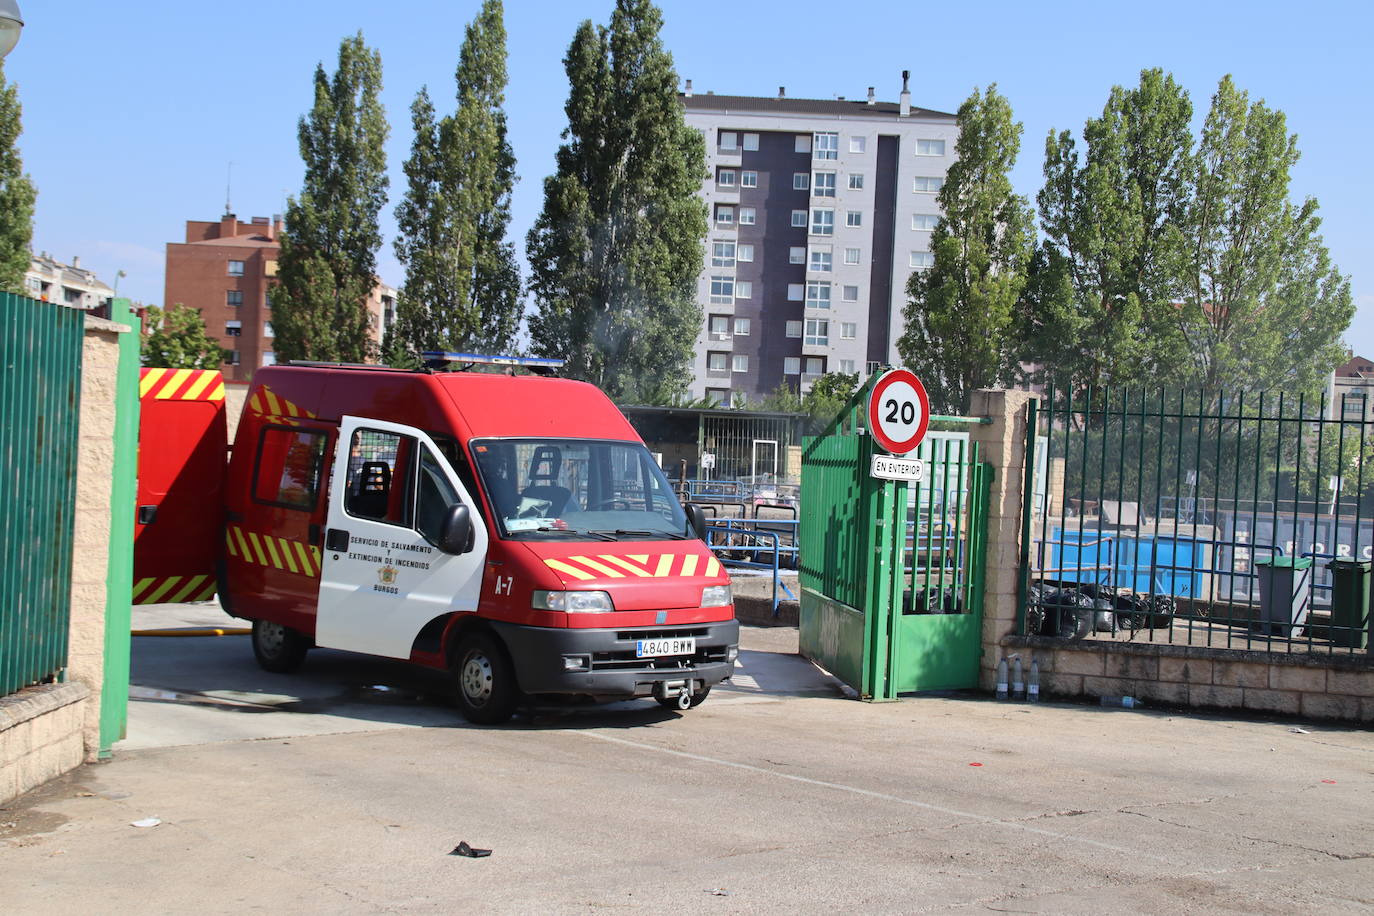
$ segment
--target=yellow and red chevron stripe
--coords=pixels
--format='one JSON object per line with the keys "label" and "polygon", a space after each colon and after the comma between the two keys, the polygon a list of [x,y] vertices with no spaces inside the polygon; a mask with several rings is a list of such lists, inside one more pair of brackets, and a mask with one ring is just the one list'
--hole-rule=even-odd
{"label": "yellow and red chevron stripe", "polygon": [[300,418],[315,419],[316,415],[312,412],[300,407],[289,400],[276,394],[268,386],[263,386],[253,393],[248,402],[249,409],[267,421],[296,426]]}
{"label": "yellow and red chevron stripe", "polygon": [[701,577],[712,578],[720,574],[721,567],[714,555],[704,560],[696,554],[640,554],[618,555],[603,554],[591,556],[578,555],[557,559],[546,559],[544,564],[556,572],[583,581],[601,578],[643,577],[648,578]]}
{"label": "yellow and red chevron stripe", "polygon": [[216,580],[210,575],[190,576],[148,577],[137,580],[133,585],[132,598],[134,604],[173,603],[191,601],[201,601],[210,599],[216,591]]}
{"label": "yellow and red chevron stripe", "polygon": [[235,525],[228,525],[226,531],[226,542],[230,555],[246,562],[283,570],[296,574],[317,578],[320,574],[320,552],[316,546],[275,536],[256,533]]}
{"label": "yellow and red chevron stripe", "polygon": [[225,396],[225,388],[222,374],[216,370],[170,369],[166,368],[145,368],[141,370],[140,387],[140,399],[158,400],[223,401]]}

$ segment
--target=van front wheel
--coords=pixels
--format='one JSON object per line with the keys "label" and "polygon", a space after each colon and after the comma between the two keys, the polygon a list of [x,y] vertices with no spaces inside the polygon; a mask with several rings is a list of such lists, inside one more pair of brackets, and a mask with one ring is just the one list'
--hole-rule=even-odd
{"label": "van front wheel", "polygon": [[520,695],[512,665],[502,646],[488,634],[474,631],[461,639],[453,656],[453,673],[458,703],[466,719],[476,724],[492,725],[505,722],[514,714]]}
{"label": "van front wheel", "polygon": [[262,620],[254,620],[252,628],[252,646],[257,663],[265,670],[276,673],[288,673],[300,667],[304,660],[310,643],[301,633],[278,623]]}

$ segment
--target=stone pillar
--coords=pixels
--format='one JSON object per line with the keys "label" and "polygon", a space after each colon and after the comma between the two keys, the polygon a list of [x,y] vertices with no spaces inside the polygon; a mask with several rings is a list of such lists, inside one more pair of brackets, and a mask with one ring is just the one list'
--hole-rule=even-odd
{"label": "stone pillar", "polygon": [[989,418],[993,422],[974,427],[971,436],[979,445],[983,461],[992,465],[987,533],[980,687],[989,690],[995,687],[995,670],[1001,652],[1000,643],[1002,637],[1016,632],[1027,423],[1032,393],[1018,390],[984,389],[974,393],[968,416]]}

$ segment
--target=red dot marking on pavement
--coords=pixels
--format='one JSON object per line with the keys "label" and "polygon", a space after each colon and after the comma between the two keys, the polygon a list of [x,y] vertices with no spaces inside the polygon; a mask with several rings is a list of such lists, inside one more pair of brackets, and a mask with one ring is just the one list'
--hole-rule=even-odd
{"label": "red dot marking on pavement", "polygon": [[1332,785],[1336,784],[1336,780],[1328,779],[1324,779],[1320,781],[1324,784],[1332,784]]}
{"label": "red dot marking on pavement", "polygon": [[983,766],[983,764],[979,762],[972,762],[968,764],[968,765],[972,767],[979,767]]}

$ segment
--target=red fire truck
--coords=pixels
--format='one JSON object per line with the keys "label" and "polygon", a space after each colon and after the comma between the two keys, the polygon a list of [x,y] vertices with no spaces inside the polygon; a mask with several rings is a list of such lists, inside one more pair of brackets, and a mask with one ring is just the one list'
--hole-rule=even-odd
{"label": "red fire truck", "polygon": [[728,575],[700,538],[705,522],[697,506],[684,510],[642,441],[611,401],[592,384],[517,372],[518,365],[541,372],[556,361],[428,353],[426,368],[416,371],[335,365],[279,365],[258,370],[238,428],[224,488],[224,534],[217,572],[220,600],[228,614],[252,621],[253,652],[264,669],[283,673],[300,665],[312,645],[398,658],[452,672],[461,710],[473,722],[506,721],[524,697],[554,694],[609,698],[649,697],[675,708],[694,708],[733,670],[739,637]]}

